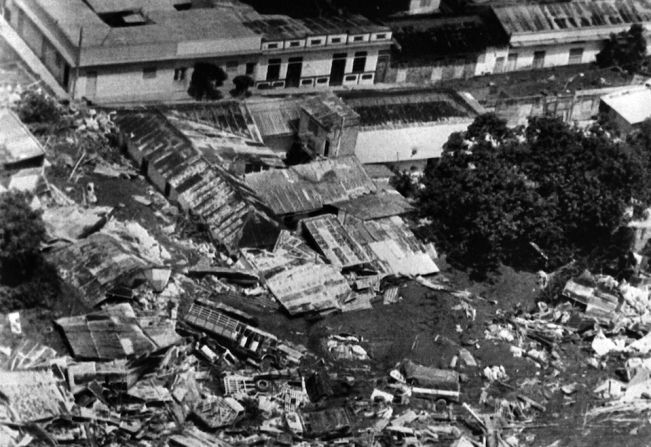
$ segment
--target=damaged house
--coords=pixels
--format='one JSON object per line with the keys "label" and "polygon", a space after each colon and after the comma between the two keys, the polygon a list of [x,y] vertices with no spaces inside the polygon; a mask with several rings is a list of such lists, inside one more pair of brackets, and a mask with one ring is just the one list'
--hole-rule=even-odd
{"label": "damaged house", "polygon": [[[267,217],[264,205],[250,188],[219,164],[219,151],[213,149],[204,137],[188,136],[173,124],[174,118],[169,119],[163,111],[146,109],[142,110],[126,110],[119,112],[115,120],[121,131],[129,153],[149,179],[171,202],[176,203],[184,210],[194,213],[205,222],[216,245],[233,254],[241,246],[272,246],[278,232],[275,223]],[[240,128],[247,128],[246,123],[240,122]],[[215,108],[228,107],[219,103]],[[217,113],[213,111],[206,111],[208,115]],[[276,160],[272,154],[266,154]]]}

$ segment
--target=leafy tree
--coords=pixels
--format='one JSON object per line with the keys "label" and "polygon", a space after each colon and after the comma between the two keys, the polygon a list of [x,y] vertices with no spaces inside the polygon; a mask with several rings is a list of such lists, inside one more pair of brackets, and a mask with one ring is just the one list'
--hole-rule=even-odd
{"label": "leafy tree", "polygon": [[521,134],[507,129],[505,123],[492,115],[477,118],[464,135],[456,134],[450,137],[440,161],[427,167],[420,196],[422,211],[432,221],[431,230],[451,261],[471,268],[475,273],[484,274],[502,262],[518,267],[541,268],[533,264],[532,241],[543,250],[548,260],[547,268],[559,266],[578,256],[585,256],[598,246],[609,247],[613,244],[613,232],[620,226],[625,209],[642,183],[644,170],[638,157],[624,146],[613,143],[604,132],[586,132],[569,126],[559,118],[550,116],[532,118]]}
{"label": "leafy tree", "polygon": [[624,31],[617,34],[611,34],[609,39],[605,41],[603,48],[596,58],[597,64],[601,67],[606,67],[617,66],[631,73],[639,72],[645,60],[647,47],[645,33],[645,28],[639,24],[634,24],[628,31]]}
{"label": "leafy tree", "polygon": [[254,80],[248,75],[239,75],[233,78],[233,83],[236,87],[230,92],[234,96],[239,96],[243,95],[250,96],[249,88],[255,84]]}
{"label": "leafy tree", "polygon": [[410,174],[406,171],[400,171],[396,170],[390,182],[393,187],[401,194],[406,197],[414,197],[417,191],[416,185]]}
{"label": "leafy tree", "polygon": [[29,197],[24,193],[16,191],[10,191],[0,195],[0,279],[5,283],[11,284],[18,283],[28,277],[32,268],[40,261],[40,244],[45,236],[45,229],[40,212],[31,209],[28,202]]}
{"label": "leafy tree", "polygon": [[62,118],[62,109],[55,99],[39,90],[26,90],[20,94],[20,100],[15,104],[16,112],[20,118],[24,123],[31,124],[35,123],[42,124],[58,124]]}
{"label": "leafy tree", "polygon": [[223,95],[218,89],[228,77],[224,70],[220,67],[210,63],[202,62],[197,62],[194,67],[188,92],[191,97],[197,100],[209,99],[210,100],[221,99]]}

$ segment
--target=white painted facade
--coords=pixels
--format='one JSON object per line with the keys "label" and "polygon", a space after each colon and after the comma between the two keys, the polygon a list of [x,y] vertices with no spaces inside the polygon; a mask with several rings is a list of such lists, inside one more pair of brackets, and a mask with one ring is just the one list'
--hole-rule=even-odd
{"label": "white painted facade", "polygon": [[[162,40],[127,43],[119,40],[114,44],[106,44],[94,34],[87,30],[80,50],[78,37],[72,38],[70,29],[64,29],[40,5],[26,0],[9,0],[7,8],[11,17],[10,24],[42,60],[58,81],[75,99],[85,98],[99,102],[161,101],[189,99],[187,93],[195,62],[209,62],[221,67],[228,76],[223,88],[228,91],[233,87],[232,80],[239,75],[250,75],[260,88],[351,86],[373,84],[379,51],[389,49],[392,43],[392,32],[384,26],[373,26],[374,31],[357,32],[353,30],[320,36],[310,35],[300,38],[276,41],[269,41],[249,30],[241,36],[220,36],[212,39],[171,42]],[[332,82],[333,58],[336,54],[338,61],[345,58],[345,66],[338,82]],[[269,75],[269,60],[280,60],[279,71],[271,83],[267,82]],[[355,55],[365,52],[365,61],[361,70],[359,61],[355,67]],[[288,67],[293,62],[292,82],[287,82]],[[94,14],[89,8],[84,14]]]}

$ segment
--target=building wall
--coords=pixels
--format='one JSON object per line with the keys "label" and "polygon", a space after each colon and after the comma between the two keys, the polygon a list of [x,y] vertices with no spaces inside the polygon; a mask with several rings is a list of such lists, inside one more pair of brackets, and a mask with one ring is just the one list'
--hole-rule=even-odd
{"label": "building wall", "polygon": [[[269,61],[275,59],[281,59],[280,70],[277,82],[285,81],[290,58],[303,57],[303,62],[301,76],[302,81],[313,78],[329,78],[331,72],[333,56],[336,54],[346,53],[346,57],[345,74],[351,75],[353,72],[354,57],[356,52],[367,51],[366,63],[364,69],[364,74],[372,76],[367,79],[362,79],[359,75],[354,82],[355,85],[359,84],[366,85],[373,84],[378,58],[379,48],[375,47],[365,47],[347,48],[344,47],[336,49],[328,48],[320,51],[286,54],[266,54],[261,57],[255,73],[254,80],[258,83],[266,83]],[[319,86],[328,87],[329,83],[325,82],[321,84],[307,85],[307,87]],[[343,84],[346,85],[345,79]]]}
{"label": "building wall", "polygon": [[[570,65],[570,50],[580,48],[584,50],[581,59],[572,61],[573,64],[594,62],[597,55],[601,49],[602,45],[601,41],[593,41],[591,42],[585,42],[569,44],[549,45],[515,48],[510,48],[507,56],[505,60],[505,71],[525,70],[534,68],[534,53],[539,52],[545,52],[545,56],[543,60],[543,65],[535,68],[540,68]],[[509,60],[513,55],[517,55],[514,66],[509,66]]]}
{"label": "building wall", "polygon": [[440,4],[440,0],[409,0],[409,8],[407,12],[410,14],[429,14],[438,11]]}

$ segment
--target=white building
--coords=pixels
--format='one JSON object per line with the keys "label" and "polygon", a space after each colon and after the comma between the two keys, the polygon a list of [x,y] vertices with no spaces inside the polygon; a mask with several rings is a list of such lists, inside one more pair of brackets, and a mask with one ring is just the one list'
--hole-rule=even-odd
{"label": "white building", "polygon": [[634,86],[636,87],[624,88],[608,94],[601,97],[600,112],[605,114],[621,133],[627,134],[631,132],[646,120],[651,118],[651,89],[647,86]]}
{"label": "white building", "polygon": [[651,3],[645,0],[577,0],[570,2],[516,5],[492,7],[499,22],[509,37],[509,47],[487,53],[484,63],[486,67],[481,71],[496,73],[594,62],[605,41],[613,33],[618,33],[629,29],[632,24],[639,23],[644,25],[647,31],[651,30]]}
{"label": "white building", "polygon": [[223,67],[230,80],[241,74],[251,75],[259,88],[330,86],[368,84],[374,82],[378,51],[390,48],[392,36],[389,28],[375,24],[360,16],[299,21],[285,16],[265,16],[240,3],[221,3],[215,8],[193,8],[190,0],[6,0],[4,16],[65,89],[74,97],[103,102],[155,101],[185,99],[195,62],[207,62]]}

